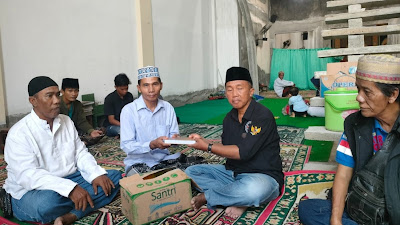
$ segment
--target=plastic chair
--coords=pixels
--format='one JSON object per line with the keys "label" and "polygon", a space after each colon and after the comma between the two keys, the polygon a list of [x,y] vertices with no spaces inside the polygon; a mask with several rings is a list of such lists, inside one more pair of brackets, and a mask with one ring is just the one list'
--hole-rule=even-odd
{"label": "plastic chair", "polygon": [[94,97],[94,93],[90,93],[92,94],[88,94],[82,95],[82,101],[90,101],[94,102],[93,111],[93,127],[95,128],[99,126],[99,117],[105,116],[104,115],[104,105],[102,104],[97,104]]}

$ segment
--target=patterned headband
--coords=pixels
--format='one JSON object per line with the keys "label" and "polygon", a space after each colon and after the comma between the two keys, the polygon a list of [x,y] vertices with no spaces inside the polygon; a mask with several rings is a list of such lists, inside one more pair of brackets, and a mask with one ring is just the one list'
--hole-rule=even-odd
{"label": "patterned headband", "polygon": [[395,57],[390,55],[367,55],[360,58],[358,62],[356,74],[356,78],[379,83],[394,84],[400,84],[400,58]]}
{"label": "patterned headband", "polygon": [[158,70],[158,68],[153,66],[149,66],[142,68],[138,69],[138,80],[140,80],[144,78],[155,77],[160,77]]}

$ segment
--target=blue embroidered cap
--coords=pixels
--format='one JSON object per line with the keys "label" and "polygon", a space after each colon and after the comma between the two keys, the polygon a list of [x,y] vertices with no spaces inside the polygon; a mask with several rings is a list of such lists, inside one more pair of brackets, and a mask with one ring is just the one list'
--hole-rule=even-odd
{"label": "blue embroidered cap", "polygon": [[140,80],[144,78],[155,77],[160,77],[159,72],[157,67],[152,66],[148,66],[143,68],[138,69],[138,80]]}

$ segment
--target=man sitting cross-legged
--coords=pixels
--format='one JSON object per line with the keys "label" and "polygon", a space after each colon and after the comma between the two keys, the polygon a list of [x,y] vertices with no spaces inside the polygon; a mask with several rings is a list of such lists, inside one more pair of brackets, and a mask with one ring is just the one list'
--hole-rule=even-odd
{"label": "man sitting cross-legged", "polygon": [[134,101],[126,105],[121,112],[121,148],[126,152],[127,156],[124,161],[127,177],[136,173],[149,171],[156,168],[158,169],[163,167],[157,167],[161,161],[166,160],[175,159],[179,157],[180,153],[171,155],[168,149],[171,145],[162,140],[179,136],[179,129],[175,112],[173,106],[166,101],[159,99],[160,93],[163,86],[159,73],[158,68],[153,66],[147,66],[138,70],[138,83],[137,88],[141,96]]}
{"label": "man sitting cross-legged", "polygon": [[[121,176],[120,172],[115,170],[106,171],[98,165],[79,137],[72,120],[67,116],[60,114],[60,92],[57,84],[48,77],[34,77],[28,84],[29,100],[33,107],[31,112],[12,127],[8,134],[4,154],[7,165],[7,178],[4,185],[4,189],[1,194],[3,211],[9,212],[11,210],[3,208],[12,206],[13,216],[22,221],[29,221],[47,223],[54,221],[54,224],[70,224],[97,209],[109,203],[115,197],[119,190],[119,180]],[[8,199],[12,202],[2,201]]]}
{"label": "man sitting cross-legged", "polygon": [[126,74],[121,73],[117,75],[114,79],[115,86],[115,91],[107,95],[104,101],[104,114],[106,118],[104,122],[104,126],[106,127],[106,135],[110,137],[119,137],[120,133],[120,115],[123,107],[130,103],[134,100],[133,95],[128,91],[129,87],[130,81]]}
{"label": "man sitting cross-legged", "polygon": [[189,146],[201,150],[210,152],[227,158],[226,165],[196,165],[188,167],[185,171],[198,185],[202,193],[192,198],[192,206],[195,210],[207,203],[208,208],[214,208],[219,205],[227,207],[226,214],[233,218],[237,218],[250,206],[258,206],[262,203],[268,202],[278,197],[283,183],[282,165],[280,155],[279,137],[274,117],[270,110],[258,103],[252,99],[254,91],[249,71],[240,67],[233,67],[227,70],[225,87],[227,99],[233,108],[226,116],[223,122],[222,144],[212,144],[197,134],[192,134],[188,137],[197,140],[195,144]]}
{"label": "man sitting cross-legged", "polygon": [[276,93],[278,97],[286,97],[289,93],[290,88],[294,87],[295,85],[292,81],[288,81],[283,79],[284,77],[284,72],[282,71],[281,70],[278,74],[278,78],[275,79],[274,84],[274,90]]}

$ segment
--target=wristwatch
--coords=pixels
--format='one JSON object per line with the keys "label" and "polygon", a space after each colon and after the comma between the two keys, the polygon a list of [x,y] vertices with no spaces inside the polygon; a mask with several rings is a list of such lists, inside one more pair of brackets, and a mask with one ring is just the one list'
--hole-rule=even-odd
{"label": "wristwatch", "polygon": [[213,144],[211,143],[208,144],[208,150],[207,148],[208,153],[212,153],[212,150],[211,152]]}

